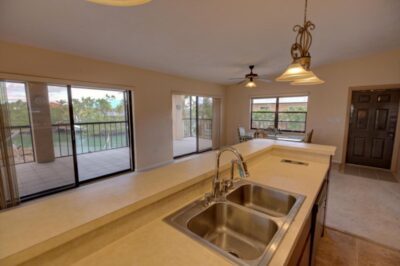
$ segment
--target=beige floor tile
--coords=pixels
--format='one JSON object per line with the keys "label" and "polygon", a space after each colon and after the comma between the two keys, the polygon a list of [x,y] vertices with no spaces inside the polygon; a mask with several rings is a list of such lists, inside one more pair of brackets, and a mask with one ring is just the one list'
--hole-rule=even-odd
{"label": "beige floor tile", "polygon": [[377,171],[377,173],[379,180],[381,180],[389,182],[398,183],[398,181],[391,172],[381,171]]}
{"label": "beige floor tile", "polygon": [[374,179],[378,180],[378,176],[375,170],[374,169],[364,168],[360,167],[359,169],[360,173],[359,176],[367,178]]}
{"label": "beige floor tile", "polygon": [[325,236],[320,240],[316,256],[316,266],[323,266],[327,265],[331,266],[342,265],[350,266],[354,265],[359,266],[396,266],[400,265],[400,252],[351,235],[327,228]]}
{"label": "beige floor tile", "polygon": [[358,238],[357,243],[358,264],[361,265],[392,266],[396,266],[400,265],[400,251],[396,251],[364,240]]}
{"label": "beige floor tile", "polygon": [[360,176],[360,172],[359,167],[354,166],[350,165],[345,165],[344,169],[343,170],[344,173],[348,175]]}
{"label": "beige floor tile", "polygon": [[326,230],[324,237],[320,240],[316,258],[316,265],[344,265],[348,266],[357,265],[356,246],[356,241],[353,237],[331,230]]}

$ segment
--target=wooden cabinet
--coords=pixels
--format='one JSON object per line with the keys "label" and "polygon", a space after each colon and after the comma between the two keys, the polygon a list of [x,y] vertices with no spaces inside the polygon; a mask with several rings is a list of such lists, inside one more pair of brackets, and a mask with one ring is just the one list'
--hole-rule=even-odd
{"label": "wooden cabinet", "polygon": [[312,218],[312,222],[311,235],[312,235],[311,242],[311,246],[310,265],[315,265],[315,257],[319,241],[321,237],[323,237],[325,226],[326,205],[327,203],[328,180],[326,179],[318,196],[313,208]]}
{"label": "wooden cabinet", "polygon": [[288,265],[293,266],[311,266],[315,264],[315,255],[318,244],[320,239],[323,235],[324,231],[327,199],[328,187],[329,182],[328,175],[323,184],[316,200],[314,204],[312,212],[307,219],[298,241],[290,259]]}
{"label": "wooden cabinet", "polygon": [[[307,245],[311,245],[311,220],[311,216],[309,216],[306,221],[305,225],[302,231],[299,239],[290,259],[288,264],[289,266],[304,265],[309,265],[308,263],[304,264],[307,258],[309,261],[309,256],[308,257],[306,249],[310,250],[311,249],[307,247]],[[309,252],[308,251],[308,255],[311,253]],[[300,264],[301,261],[303,264]]]}

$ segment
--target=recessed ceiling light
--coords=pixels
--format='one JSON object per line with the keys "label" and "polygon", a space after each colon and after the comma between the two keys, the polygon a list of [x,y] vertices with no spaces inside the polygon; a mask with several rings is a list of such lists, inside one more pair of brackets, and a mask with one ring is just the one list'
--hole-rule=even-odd
{"label": "recessed ceiling light", "polygon": [[146,4],[152,0],[87,0],[87,1],[98,4],[111,6],[124,7],[134,6]]}

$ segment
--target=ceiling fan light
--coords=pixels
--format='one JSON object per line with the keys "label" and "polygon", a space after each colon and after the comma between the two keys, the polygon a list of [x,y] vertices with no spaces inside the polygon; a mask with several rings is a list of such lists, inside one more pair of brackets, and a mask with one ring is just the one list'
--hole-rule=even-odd
{"label": "ceiling fan light", "polygon": [[246,83],[245,87],[248,88],[253,88],[257,87],[256,83],[254,81],[250,81]]}
{"label": "ceiling fan light", "polygon": [[291,82],[291,85],[316,85],[325,83],[326,82],[320,79],[311,71],[308,72],[311,72],[313,76],[308,78],[300,79],[296,79],[295,81]]}
{"label": "ceiling fan light", "polygon": [[289,66],[283,74],[277,78],[276,77],[276,81],[283,82],[288,82],[293,81],[299,79],[303,79],[312,77],[314,75],[311,71],[307,71],[300,63],[295,62],[290,65]]}
{"label": "ceiling fan light", "polygon": [[134,6],[146,4],[152,0],[88,0],[86,1],[98,4],[111,6],[124,7]]}

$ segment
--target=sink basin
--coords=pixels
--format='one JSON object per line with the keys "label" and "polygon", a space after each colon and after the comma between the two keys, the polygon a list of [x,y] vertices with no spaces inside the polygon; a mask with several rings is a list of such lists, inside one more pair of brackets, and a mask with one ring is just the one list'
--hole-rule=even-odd
{"label": "sink basin", "polygon": [[259,258],[263,253],[267,246],[271,241],[278,229],[277,224],[272,220],[244,210],[229,204],[223,203],[217,203],[212,205],[204,211],[191,219],[187,225],[188,229],[200,237],[225,251],[238,258],[246,260],[253,260]]}
{"label": "sink basin", "polygon": [[305,197],[297,194],[285,192],[256,184],[247,180],[243,180],[235,182],[228,195],[208,204],[202,199],[193,202],[165,218],[165,221],[188,236],[240,265],[267,265],[272,257],[299,209]]}
{"label": "sink basin", "polygon": [[280,217],[288,215],[288,214],[296,202],[296,198],[288,193],[277,190],[259,186],[254,184],[246,184],[239,187],[227,196],[227,200],[254,210],[276,217]]}

